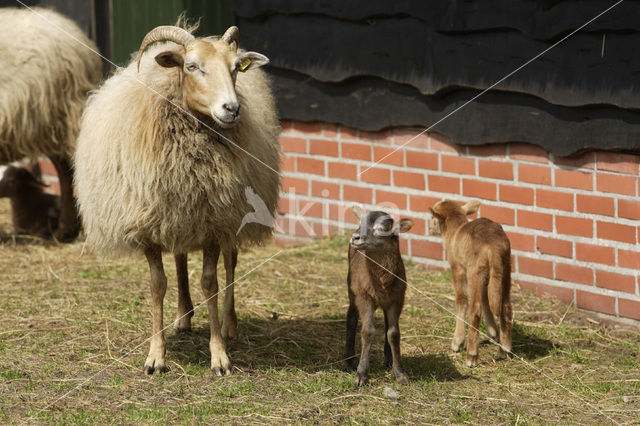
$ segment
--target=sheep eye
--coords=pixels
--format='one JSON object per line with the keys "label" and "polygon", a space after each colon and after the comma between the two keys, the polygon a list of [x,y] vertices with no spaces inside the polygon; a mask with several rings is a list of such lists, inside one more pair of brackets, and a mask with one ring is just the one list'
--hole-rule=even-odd
{"label": "sheep eye", "polygon": [[194,72],[194,71],[198,70],[198,66],[194,64],[189,64],[187,65],[186,66],[186,70],[190,72]]}

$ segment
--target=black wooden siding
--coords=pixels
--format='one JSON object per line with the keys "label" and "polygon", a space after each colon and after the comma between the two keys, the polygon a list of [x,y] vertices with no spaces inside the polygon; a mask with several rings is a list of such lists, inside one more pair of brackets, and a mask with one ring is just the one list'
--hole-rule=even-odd
{"label": "black wooden siding", "polygon": [[[415,126],[425,128],[443,117],[611,5],[615,1],[442,1],[236,0],[236,17],[243,46],[269,55],[280,112],[283,118],[305,121],[327,121],[367,130],[376,130],[397,126]],[[565,155],[592,148],[640,152],[640,32],[640,1],[627,0],[614,9],[492,90],[433,128],[461,144],[479,144],[514,141],[535,143],[559,155]]]}

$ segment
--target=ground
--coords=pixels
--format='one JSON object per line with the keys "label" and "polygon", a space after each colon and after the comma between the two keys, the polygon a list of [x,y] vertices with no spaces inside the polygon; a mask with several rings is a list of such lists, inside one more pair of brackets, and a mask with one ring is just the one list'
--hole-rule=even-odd
{"label": "ground", "polygon": [[[0,205],[0,348],[0,423],[112,424],[151,423],[276,423],[297,422],[340,423],[469,423],[478,424],[605,423],[640,424],[640,332],[637,328],[603,324],[597,317],[551,300],[541,300],[514,287],[514,352],[523,359],[496,360],[497,348],[485,339],[480,348],[480,365],[472,370],[464,366],[464,355],[450,352],[450,340],[454,326],[452,289],[448,274],[430,272],[418,265],[407,263],[408,282],[422,293],[409,288],[401,321],[403,362],[411,383],[399,386],[383,365],[381,334],[373,346],[370,384],[355,389],[354,374],[342,371],[346,308],[347,240],[343,237],[320,240],[305,246],[284,249],[272,244],[241,253],[238,265],[236,303],[239,318],[238,339],[227,343],[234,369],[232,377],[216,378],[209,369],[207,308],[197,308],[191,334],[167,333],[167,361],[170,372],[159,376],[144,376],[141,369],[147,352],[151,326],[148,269],[142,255],[118,259],[100,259],[84,249],[82,241],[69,245],[11,238],[7,202]],[[165,300],[165,324],[175,318],[177,293],[171,255],[164,258],[170,285]],[[204,300],[198,284],[202,256],[193,253],[189,258],[194,303]],[[272,259],[243,277],[245,273],[273,255]],[[376,327],[382,329],[381,313]]]}

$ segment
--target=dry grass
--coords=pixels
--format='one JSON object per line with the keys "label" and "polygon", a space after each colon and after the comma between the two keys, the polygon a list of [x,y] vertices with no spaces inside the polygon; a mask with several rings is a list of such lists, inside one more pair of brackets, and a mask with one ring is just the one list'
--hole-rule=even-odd
{"label": "dry grass", "polygon": [[[162,376],[146,377],[141,372],[151,328],[147,267],[142,257],[104,261],[82,251],[82,242],[71,245],[45,244],[39,241],[15,242],[6,237],[0,251],[0,423],[182,423],[263,422],[378,423],[382,422],[502,424],[545,423],[640,423],[640,331],[604,325],[595,317],[514,289],[514,351],[545,374],[545,377],[518,359],[495,361],[496,348],[486,341],[480,348],[480,367],[466,369],[463,355],[451,354],[449,347],[454,325],[453,317],[411,289],[401,321],[403,360],[411,384],[400,387],[382,365],[382,336],[372,350],[371,383],[359,390],[353,387],[353,374],[341,371],[346,307],[346,239],[340,237],[286,250],[272,245],[241,254],[237,277],[277,252],[276,257],[238,282],[236,293],[240,338],[227,344],[235,375],[222,379],[214,377],[208,367],[208,331],[205,308],[196,310],[193,332],[182,336],[167,332],[167,359],[170,371]],[[411,283],[449,309],[454,308],[447,274],[431,273],[409,263],[407,274]],[[175,317],[177,298],[172,260],[165,258],[170,284],[165,302],[166,321]],[[203,300],[198,284],[201,259],[195,253],[189,260],[194,301]],[[0,205],[0,222],[5,235],[9,229],[6,202]],[[387,386],[398,392],[398,400],[384,397]]]}

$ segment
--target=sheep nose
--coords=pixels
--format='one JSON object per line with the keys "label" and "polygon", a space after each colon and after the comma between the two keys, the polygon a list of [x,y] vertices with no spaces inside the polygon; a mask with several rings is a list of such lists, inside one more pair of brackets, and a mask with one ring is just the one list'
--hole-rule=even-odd
{"label": "sheep nose", "polygon": [[238,116],[240,111],[240,107],[239,103],[235,102],[230,102],[223,104],[223,108],[234,116],[234,118]]}
{"label": "sheep nose", "polygon": [[360,234],[356,233],[354,233],[351,239],[352,243],[359,243],[361,241],[361,237]]}

